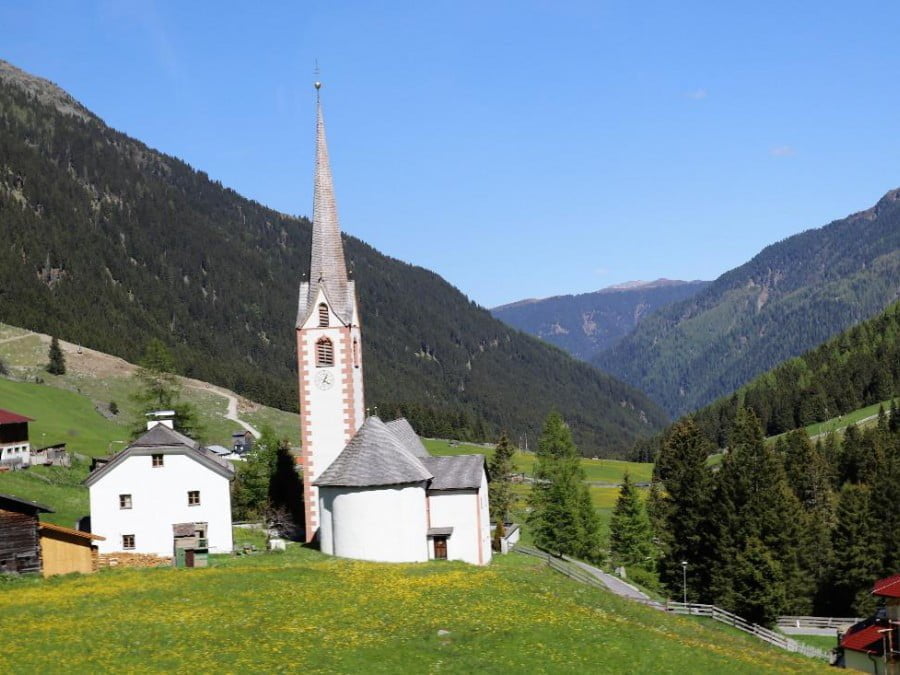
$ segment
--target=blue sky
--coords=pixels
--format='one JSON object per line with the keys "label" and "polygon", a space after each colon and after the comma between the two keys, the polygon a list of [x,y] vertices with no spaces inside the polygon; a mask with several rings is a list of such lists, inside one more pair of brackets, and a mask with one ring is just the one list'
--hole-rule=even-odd
{"label": "blue sky", "polygon": [[600,288],[636,278],[710,279],[747,260],[769,243],[869,207],[887,190],[900,185],[900,49],[896,48],[900,11],[898,3],[758,2],[395,2],[15,2],[0,0],[0,58],[61,85],[109,124],[196,167],[251,198],[287,213],[310,214],[314,123],[313,67],[319,60],[330,148],[343,229],[390,255],[435,270],[482,305]]}

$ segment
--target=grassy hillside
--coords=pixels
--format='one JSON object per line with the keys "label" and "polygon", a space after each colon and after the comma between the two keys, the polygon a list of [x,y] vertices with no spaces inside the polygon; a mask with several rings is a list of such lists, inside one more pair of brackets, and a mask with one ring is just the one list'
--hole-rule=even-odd
{"label": "grassy hillside", "polygon": [[[0,316],[2,320],[135,361],[152,337],[170,346],[180,373],[224,386],[250,399],[282,409],[297,410],[295,324],[298,283],[309,272],[310,224],[307,219],[279,213],[246,199],[194,169],[112,129],[66,97],[43,82],[42,97],[34,94],[37,81],[0,61],[0,227],[5,239],[0,251]],[[420,433],[487,440],[502,427],[515,435],[534,431],[551,409],[565,410],[577,441],[586,453],[610,456],[623,452],[637,436],[654,433],[666,420],[666,414],[642,393],[497,320],[433,272],[384,256],[356,238],[346,237],[346,255],[358,288],[364,329],[362,347],[368,404],[386,411],[404,410]],[[337,183],[338,194],[354,187]]]}
{"label": "grassy hillside", "polygon": [[[68,441],[72,449],[90,456],[107,454],[108,443],[125,438],[135,422],[137,413],[131,398],[137,387],[134,377],[135,366],[121,359],[65,342],[61,343],[67,363],[67,374],[60,376],[49,375],[45,370],[49,337],[0,323],[0,358],[18,382],[0,379],[6,389],[0,389],[0,407],[7,407],[35,418],[36,422],[31,425],[33,443],[40,445]],[[240,425],[226,418],[227,400],[224,395],[233,393],[211,388],[205,383],[182,378],[182,398],[194,405],[203,429],[199,439],[206,443],[228,445],[232,433],[241,429]],[[294,446],[299,446],[299,419],[297,414],[270,408],[239,397],[238,410],[241,418],[258,428],[268,425]],[[73,436],[60,433],[44,435],[48,423],[76,431],[70,420],[75,420],[84,425],[83,438],[72,443]],[[27,405],[29,399],[35,399],[35,415],[16,406]],[[109,415],[109,403],[115,401],[119,409],[118,415]],[[35,382],[41,380],[43,385],[30,384],[19,387],[21,381]],[[98,432],[91,437],[84,434],[91,430]],[[54,392],[45,393],[41,386]]]}
{"label": "grassy hillside", "polygon": [[826,672],[822,664],[739,639],[575,583],[527,557],[512,554],[483,569],[456,563],[389,565],[331,559],[295,546],[286,553],[214,560],[214,568],[203,570],[117,570],[94,575],[15,585],[0,593],[0,629],[6,634],[28,634],[29,640],[10,640],[0,655],[0,672],[91,671],[155,672],[193,667],[208,671],[417,672],[652,672],[687,670],[693,673]]}
{"label": "grassy hillside", "polygon": [[809,230],[769,246],[745,264],[726,273],[695,297],[668,307],[642,321],[634,332],[594,360],[598,366],[643,390],[675,416],[692,411],[732,392],[767,370],[822,343],[838,333],[874,315],[896,300],[900,291],[900,189],[887,193],[874,207],[817,229]]}
{"label": "grassy hillside", "polygon": [[509,325],[525,331],[561,348],[579,359],[588,360],[599,352],[611,348],[635,328],[640,321],[661,308],[694,296],[710,284],[706,281],[688,282],[660,280],[634,288],[610,288],[595,292],[516,302],[491,309],[492,314]]}

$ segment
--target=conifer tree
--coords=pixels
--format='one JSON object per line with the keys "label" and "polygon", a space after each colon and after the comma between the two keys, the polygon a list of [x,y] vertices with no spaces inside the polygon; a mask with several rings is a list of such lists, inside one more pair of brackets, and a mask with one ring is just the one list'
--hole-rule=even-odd
{"label": "conifer tree", "polygon": [[833,546],[835,554],[835,564],[833,569],[832,592],[833,612],[838,615],[867,616],[874,606],[869,590],[880,571],[881,553],[877,528],[873,526],[871,508],[871,491],[868,486],[859,484],[847,484],[841,491],[837,514],[837,524],[833,534]]}
{"label": "conifer tree", "polygon": [[674,595],[678,592],[682,583],[682,562],[687,561],[690,566],[695,588],[701,591],[695,600],[707,600],[711,564],[710,553],[712,526],[709,519],[713,486],[711,473],[706,466],[706,460],[712,448],[693,419],[687,418],[675,424],[665,438],[654,471],[666,490],[653,509],[665,515],[665,524],[658,532],[663,553],[659,565],[660,579]]}
{"label": "conifer tree", "polygon": [[46,367],[47,372],[54,375],[62,375],[66,373],[65,357],[59,345],[58,337],[52,336],[50,346],[48,352],[48,364]]}
{"label": "conifer tree", "polygon": [[566,554],[593,559],[597,557],[598,545],[599,521],[590,499],[579,457],[568,427],[558,413],[554,412],[547,417],[539,441],[534,474],[534,481],[529,501],[532,510],[529,516],[529,524],[533,527],[535,545],[557,554]]}
{"label": "conifer tree", "polygon": [[653,568],[654,552],[651,527],[647,514],[628,472],[624,476],[619,495],[610,520],[610,551],[615,561],[628,566],[638,566],[649,570]]}
{"label": "conifer tree", "polygon": [[732,566],[732,611],[748,621],[770,627],[774,625],[778,616],[782,614],[787,605],[787,592],[781,566],[769,549],[757,537],[750,537],[738,554]]}
{"label": "conifer tree", "polygon": [[[803,553],[806,549],[806,516],[788,484],[780,457],[765,444],[758,418],[749,410],[740,410],[735,421],[730,448],[716,477],[716,497],[717,501],[715,555],[717,563],[712,575],[712,591],[717,603],[730,609],[737,605],[735,561],[747,548],[751,538],[757,539],[779,565],[789,603],[788,609],[797,614],[808,614],[811,610],[814,587]],[[754,548],[753,556],[760,555]]]}
{"label": "conifer tree", "polygon": [[162,410],[174,410],[174,428],[180,432],[192,437],[202,434],[203,430],[197,419],[196,411],[192,405],[180,399],[181,387],[175,374],[175,364],[170,352],[160,340],[154,339],[148,343],[135,376],[139,388],[130,396],[137,408],[133,432],[134,437],[144,432],[147,413]]}
{"label": "conifer tree", "polygon": [[512,490],[511,475],[514,469],[513,459],[514,455],[514,449],[504,430],[498,441],[493,455],[488,464],[488,473],[490,477],[489,490],[489,495],[491,518],[493,522],[508,522],[510,511],[513,505],[514,497]]}

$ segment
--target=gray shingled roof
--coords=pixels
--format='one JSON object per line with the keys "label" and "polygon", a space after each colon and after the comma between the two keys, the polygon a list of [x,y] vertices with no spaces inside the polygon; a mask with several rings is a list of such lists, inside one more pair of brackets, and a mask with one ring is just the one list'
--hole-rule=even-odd
{"label": "gray shingled roof", "polygon": [[411,453],[417,457],[430,457],[430,454],[408,421],[404,418],[399,418],[385,424],[393,434],[406,448]]}
{"label": "gray shingled roof", "polygon": [[350,323],[353,304],[342,243],[326,139],[321,103],[317,102],[316,144],[316,160],[314,186],[313,228],[309,285],[305,290],[301,287],[301,302],[306,294],[305,308],[301,303],[298,313],[298,326],[305,322],[313,310],[319,284],[323,286],[328,303],[337,316],[345,323]]}
{"label": "gray shingled roof", "polygon": [[370,416],[363,424],[342,452],[313,484],[319,486],[368,487],[423,482],[432,478],[432,474],[423,464],[423,460],[414,456],[378,417]]}
{"label": "gray shingled roof", "polygon": [[484,469],[484,456],[479,454],[471,455],[428,457],[421,460],[424,465],[434,476],[428,490],[443,490],[478,489],[481,485],[482,476]]}
{"label": "gray shingled roof", "polygon": [[230,479],[234,477],[234,468],[229,462],[185,435],[162,424],[157,424],[134,441],[127,447],[91,472],[83,482],[89,487],[131,455],[150,455],[158,451],[162,454],[175,454],[182,453],[193,457],[209,468]]}

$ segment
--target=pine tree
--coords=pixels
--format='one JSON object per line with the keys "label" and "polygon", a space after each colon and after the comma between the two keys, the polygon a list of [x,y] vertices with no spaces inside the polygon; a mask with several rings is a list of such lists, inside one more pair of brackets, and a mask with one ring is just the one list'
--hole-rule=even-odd
{"label": "pine tree", "polygon": [[747,547],[751,539],[757,539],[780,566],[790,610],[797,614],[807,614],[811,610],[814,591],[814,582],[809,572],[809,564],[803,555],[806,549],[807,517],[788,484],[780,457],[765,444],[758,419],[750,410],[740,410],[733,429],[730,451],[716,477],[716,497],[717,501],[715,549],[716,566],[712,575],[712,591],[717,603],[729,609],[737,602],[734,585],[736,560]]}
{"label": "pine tree", "polygon": [[732,611],[748,621],[770,627],[774,625],[778,616],[782,614],[787,605],[787,592],[781,566],[764,544],[755,537],[750,537],[732,564]]}
{"label": "pine tree", "polygon": [[832,592],[833,612],[838,615],[866,616],[873,610],[873,601],[868,591],[880,572],[881,553],[877,528],[873,522],[871,508],[871,490],[867,485],[849,484],[841,490],[837,514],[837,525],[833,534],[833,546],[835,554],[835,564],[833,569]]}
{"label": "pine tree", "polygon": [[54,375],[62,375],[66,373],[65,357],[59,345],[58,337],[52,336],[50,346],[48,352],[48,357],[49,361],[46,367],[47,372]]}
{"label": "pine tree", "polygon": [[652,570],[654,557],[651,526],[647,514],[629,474],[625,472],[619,495],[610,520],[610,550],[614,561],[629,566],[636,566]]}
{"label": "pine tree", "polygon": [[145,430],[147,413],[162,410],[174,410],[174,428],[188,436],[195,437],[203,433],[202,427],[199,423],[195,409],[191,404],[180,400],[181,387],[175,374],[175,364],[169,351],[161,341],[154,339],[149,342],[139,363],[139,367],[134,376],[138,383],[138,389],[130,396],[137,408],[133,431],[134,436],[140,435]]}
{"label": "pine tree", "polygon": [[529,523],[533,529],[535,545],[557,554],[566,554],[593,559],[598,557],[599,519],[590,499],[579,457],[568,427],[558,413],[553,412],[547,418],[539,441],[534,474],[534,481],[529,501],[532,510],[529,516]]}
{"label": "pine tree", "polygon": [[511,475],[514,470],[514,450],[505,432],[502,432],[497,444],[493,455],[488,464],[488,473],[490,477],[489,494],[491,516],[492,522],[508,522],[510,514],[514,501],[514,495],[512,491]]}
{"label": "pine tree", "polygon": [[665,438],[654,470],[665,489],[665,496],[659,496],[659,504],[654,504],[654,509],[664,517],[664,525],[658,529],[663,555],[659,563],[660,579],[672,594],[679,594],[682,582],[682,562],[686,561],[690,565],[694,586],[700,593],[694,597],[695,601],[707,600],[712,562],[710,558],[712,527],[710,520],[711,501],[713,488],[712,476],[706,465],[706,460],[712,448],[694,421],[689,418],[675,424]]}

